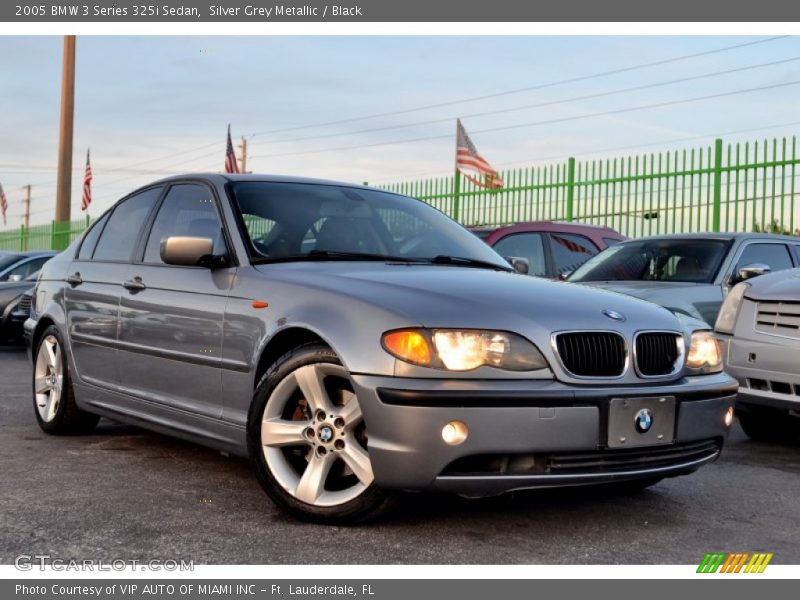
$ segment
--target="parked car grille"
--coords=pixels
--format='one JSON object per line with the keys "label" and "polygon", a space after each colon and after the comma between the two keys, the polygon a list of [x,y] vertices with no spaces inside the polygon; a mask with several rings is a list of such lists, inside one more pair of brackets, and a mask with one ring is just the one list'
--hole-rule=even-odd
{"label": "parked car grille", "polygon": [[616,377],[622,375],[625,369],[626,359],[626,349],[623,337],[619,334],[608,332],[571,332],[556,335],[556,346],[562,363],[566,370],[572,374],[581,377]]}
{"label": "parked car grille", "polygon": [[795,337],[800,337],[800,302],[759,302],[757,306],[756,326],[756,330],[761,332],[777,334]]}
{"label": "parked car grille", "polygon": [[26,292],[21,298],[17,306],[16,312],[24,314],[30,314],[32,295]]}
{"label": "parked car grille", "polygon": [[448,465],[441,475],[477,476],[496,475],[544,475],[597,474],[630,471],[692,463],[699,460],[715,458],[721,450],[721,441],[714,439],[663,446],[659,446],[620,450],[599,449],[591,451],[563,452],[544,454],[510,454],[476,455],[459,458]]}
{"label": "parked car grille", "polygon": [[676,364],[682,353],[680,344],[681,336],[675,333],[663,332],[647,332],[637,336],[635,345],[637,366],[640,374],[646,376],[655,376],[668,375],[676,371]]}

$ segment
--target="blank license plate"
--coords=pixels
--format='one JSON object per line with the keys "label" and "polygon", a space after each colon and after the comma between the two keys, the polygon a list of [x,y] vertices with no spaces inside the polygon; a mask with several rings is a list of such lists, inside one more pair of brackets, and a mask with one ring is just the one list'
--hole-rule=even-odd
{"label": "blank license plate", "polygon": [[625,398],[615,398],[610,400],[608,431],[608,448],[623,448],[670,444],[674,437],[676,401],[674,396],[659,396],[657,397]]}

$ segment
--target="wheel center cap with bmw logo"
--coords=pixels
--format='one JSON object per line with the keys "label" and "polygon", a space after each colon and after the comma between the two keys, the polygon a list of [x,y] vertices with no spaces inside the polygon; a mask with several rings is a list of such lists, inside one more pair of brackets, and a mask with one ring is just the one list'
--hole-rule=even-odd
{"label": "wheel center cap with bmw logo", "polygon": [[326,443],[330,441],[333,437],[333,431],[331,427],[327,425],[323,425],[319,430],[319,438],[321,442]]}
{"label": "wheel center cap with bmw logo", "polygon": [[637,431],[642,434],[646,433],[652,428],[653,416],[651,410],[644,407],[643,409],[639,410],[635,416],[635,427]]}

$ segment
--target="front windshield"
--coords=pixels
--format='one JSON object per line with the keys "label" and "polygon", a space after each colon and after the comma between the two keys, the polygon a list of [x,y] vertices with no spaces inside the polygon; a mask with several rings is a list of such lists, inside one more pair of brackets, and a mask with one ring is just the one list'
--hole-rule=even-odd
{"label": "front windshield", "polygon": [[334,259],[364,257],[428,261],[443,257],[450,257],[490,263],[504,269],[511,268],[500,256],[474,235],[431,207],[418,200],[376,190],[350,188],[344,186],[316,184],[257,182],[236,182],[229,188],[240,211],[256,258],[275,261],[311,259],[326,256]]}
{"label": "front windshield", "polygon": [[668,239],[666,240],[645,240],[622,243],[607,249],[586,262],[569,277],[570,282],[622,281],[661,281],[703,283],[711,283],[723,258],[727,242],[720,240]]}

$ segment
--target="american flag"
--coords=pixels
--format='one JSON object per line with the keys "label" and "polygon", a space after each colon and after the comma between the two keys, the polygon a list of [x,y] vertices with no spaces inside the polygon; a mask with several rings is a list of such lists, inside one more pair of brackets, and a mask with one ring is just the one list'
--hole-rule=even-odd
{"label": "american flag", "polygon": [[6,215],[8,204],[6,196],[1,184],[0,185],[0,212],[2,212],[4,226],[7,225],[7,220]]}
{"label": "american flag", "polygon": [[[475,146],[461,123],[460,118],[457,121],[457,138],[456,169],[475,184],[481,187],[493,189],[503,187],[503,181],[496,170],[479,154]],[[466,170],[479,173],[482,179],[475,178],[464,172]]]}
{"label": "american flag", "polygon": [[91,194],[91,185],[93,177],[90,162],[90,152],[87,148],[87,153],[83,188],[83,192],[81,206],[81,211],[87,211],[92,199]]}
{"label": "american flag", "polygon": [[225,173],[239,173],[239,168],[238,163],[232,143],[230,131],[230,124],[228,127],[225,163]]}

